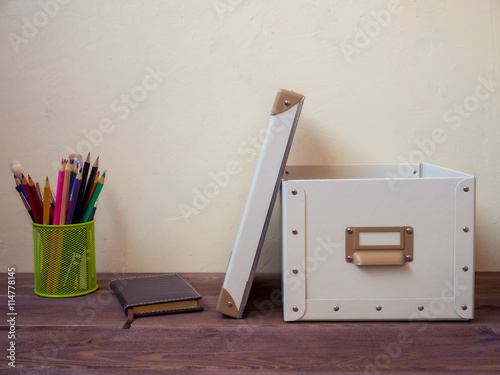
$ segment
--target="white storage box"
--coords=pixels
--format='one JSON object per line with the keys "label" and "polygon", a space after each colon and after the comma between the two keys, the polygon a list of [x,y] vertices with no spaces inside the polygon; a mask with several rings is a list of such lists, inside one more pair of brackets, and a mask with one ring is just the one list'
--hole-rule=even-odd
{"label": "white storage box", "polygon": [[285,321],[312,320],[465,320],[474,318],[474,239],[475,177],[426,163],[418,165],[391,164],[386,165],[286,166],[282,185],[283,219],[283,307]]}

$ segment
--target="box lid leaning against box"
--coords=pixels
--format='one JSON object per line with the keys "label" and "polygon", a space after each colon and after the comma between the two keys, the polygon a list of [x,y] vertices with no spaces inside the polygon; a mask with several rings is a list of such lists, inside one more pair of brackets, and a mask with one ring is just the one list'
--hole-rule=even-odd
{"label": "box lid leaning against box", "polygon": [[217,311],[227,316],[238,318],[242,318],[269,223],[278,192],[295,131],[304,101],[304,95],[283,89],[278,91],[272,110],[266,134],[246,205],[235,242],[217,304]]}

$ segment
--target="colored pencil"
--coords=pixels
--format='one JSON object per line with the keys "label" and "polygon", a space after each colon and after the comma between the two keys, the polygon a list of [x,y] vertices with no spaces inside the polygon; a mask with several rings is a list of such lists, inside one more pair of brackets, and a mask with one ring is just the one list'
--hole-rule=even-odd
{"label": "colored pencil", "polygon": [[49,180],[47,175],[44,187],[43,204],[43,225],[49,225],[50,221],[50,185]]}
{"label": "colored pencil", "polygon": [[90,221],[94,220],[94,217],[99,203],[99,199],[97,199],[95,206],[94,206],[90,215],[88,221]]}
{"label": "colored pencil", "polygon": [[100,175],[100,171],[98,171],[95,177],[93,185],[89,198],[87,202],[87,207],[93,194],[97,185]]}
{"label": "colored pencil", "polygon": [[77,162],[76,161],[72,167],[72,168],[70,176],[70,182],[68,196],[68,208],[69,206],[69,202],[71,198],[75,180],[77,175],[79,171],[77,166]]}
{"label": "colored pencil", "polygon": [[37,200],[35,200],[35,204],[40,204],[39,209],[40,209],[39,214],[41,222],[42,224],[43,222],[43,197],[41,191],[40,186],[38,182],[34,183],[34,182],[28,174],[28,182],[29,184],[33,184],[35,185],[35,189],[37,193]]}
{"label": "colored pencil", "polygon": [[[58,256],[63,250],[58,248],[62,243],[57,232],[53,232],[51,242],[49,256],[44,258],[47,260],[47,257],[50,265],[46,268],[48,273],[47,282],[47,292],[52,293],[56,291],[59,274],[56,270],[58,269]],[[58,177],[56,195],[54,213],[53,225],[62,225],[65,223],[61,219],[61,213],[62,199],[64,184],[65,170],[67,163],[64,159],[62,159],[60,169],[58,173]],[[53,272],[48,271],[53,269]]]}
{"label": "colored pencil", "polygon": [[35,222],[35,218],[34,217],[31,209],[25,197],[22,193],[21,188],[18,186],[16,186],[16,192],[17,190],[23,203],[29,215],[33,222]]}
{"label": "colored pencil", "polygon": [[79,163],[78,164],[78,171],[82,166],[83,162],[82,160],[82,156],[78,153],[73,153],[69,155],[68,158],[71,159],[75,160],[75,164]]}
{"label": "colored pencil", "polygon": [[37,211],[36,206],[29,188],[28,182],[25,177],[26,176],[22,175],[22,183],[25,193],[26,193],[28,202],[33,214],[36,223],[40,224],[41,223],[41,219]]}
{"label": "colored pencil", "polygon": [[85,194],[83,198],[82,205],[82,210],[78,219],[79,222],[84,222],[83,217],[85,214],[88,206],[87,203],[88,203],[90,198],[90,194],[92,190],[95,178],[99,164],[99,158],[98,156],[95,162],[92,167],[87,183],[85,189]]}
{"label": "colored pencil", "polygon": [[[39,193],[36,188],[35,184],[31,177],[28,174],[28,183],[30,192],[32,196],[32,198],[35,204],[36,210],[38,214],[39,218],[39,222],[41,225],[43,218],[43,209]],[[33,206],[32,209],[33,211]]]}
{"label": "colored pencil", "polygon": [[79,218],[84,214],[82,212],[84,208],[82,208],[84,195],[85,193],[85,188],[88,176],[88,173],[90,165],[90,152],[89,152],[85,161],[83,165],[82,178],[82,180],[74,214],[72,223],[74,224],[80,222]]}
{"label": "colored pencil", "polygon": [[61,201],[60,213],[60,217],[59,221],[62,226],[66,223],[67,208],[68,200],[69,187],[71,178],[71,172],[73,168],[73,166],[71,162],[67,162],[66,167],[64,173],[64,180]]}
{"label": "colored pencil", "polygon": [[22,192],[26,199],[27,201],[27,196],[22,185],[21,180],[23,174],[23,170],[22,166],[18,160],[12,160],[10,163],[12,173],[14,174],[14,177],[18,186],[20,186]]}
{"label": "colored pencil", "polygon": [[82,174],[81,169],[77,175],[74,185],[71,199],[67,217],[66,222],[66,224],[72,224],[73,219],[77,201],[78,201],[79,192],[81,188],[82,176]]}
{"label": "colored pencil", "polygon": [[16,186],[18,186],[19,187],[21,192],[26,200],[27,200],[27,197],[25,192],[24,191],[24,187],[23,189],[22,183],[20,179],[17,175],[14,175]]}
{"label": "colored pencil", "polygon": [[102,174],[104,175],[100,177],[95,191],[92,197],[84,216],[82,220],[82,224],[83,223],[87,222],[92,212],[92,211],[101,191],[105,181],[105,173]]}
{"label": "colored pencil", "polygon": [[43,196],[41,191],[40,186],[38,182],[36,182],[35,185],[36,190],[38,194],[38,196],[43,207]]}
{"label": "colored pencil", "polygon": [[64,176],[64,169],[65,167],[64,160],[61,160],[61,164],[60,169],[58,173],[58,177],[56,194],[55,205],[54,214],[53,225],[59,225],[60,221],[61,203],[62,192],[63,188]]}
{"label": "colored pencil", "polygon": [[[89,217],[88,221],[92,221],[94,219],[95,213],[97,209],[97,207],[99,203],[99,199],[98,198],[95,204]],[[93,195],[98,181],[95,181],[93,190],[91,194],[91,196]],[[106,173],[106,171],[105,170],[102,177],[105,177]],[[100,171],[99,171],[96,176],[96,179],[98,175],[99,176]]]}

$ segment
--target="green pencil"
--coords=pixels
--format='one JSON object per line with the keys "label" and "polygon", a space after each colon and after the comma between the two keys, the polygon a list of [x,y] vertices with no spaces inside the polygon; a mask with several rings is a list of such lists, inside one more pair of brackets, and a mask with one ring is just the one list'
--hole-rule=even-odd
{"label": "green pencil", "polygon": [[83,217],[82,222],[83,223],[87,222],[92,212],[94,206],[102,189],[105,179],[105,171],[102,176],[99,179],[95,190],[91,198],[87,208]]}

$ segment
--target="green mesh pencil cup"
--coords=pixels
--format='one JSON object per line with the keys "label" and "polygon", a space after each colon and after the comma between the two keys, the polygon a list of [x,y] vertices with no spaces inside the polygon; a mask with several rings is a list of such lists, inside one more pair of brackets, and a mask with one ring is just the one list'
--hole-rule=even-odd
{"label": "green mesh pencil cup", "polygon": [[33,231],[35,287],[34,291],[37,295],[45,297],[73,297],[87,294],[97,290],[95,251],[95,231],[94,220],[85,223],[66,225],[44,225],[32,223]]}

